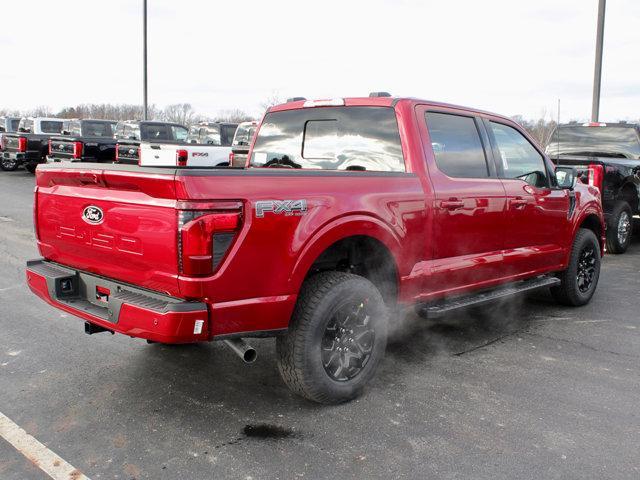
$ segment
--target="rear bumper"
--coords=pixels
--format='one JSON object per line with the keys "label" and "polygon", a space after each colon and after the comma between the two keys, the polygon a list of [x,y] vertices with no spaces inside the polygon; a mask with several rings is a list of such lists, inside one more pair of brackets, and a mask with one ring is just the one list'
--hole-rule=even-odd
{"label": "rear bumper", "polygon": [[19,165],[27,163],[37,163],[41,162],[40,152],[35,151],[19,152],[5,151],[2,154],[3,158],[15,161]]}
{"label": "rear bumper", "polygon": [[200,302],[190,302],[136,288],[129,285],[71,269],[42,259],[27,261],[26,277],[28,285],[32,292],[54,307],[109,330],[131,336],[163,343],[189,343],[210,340],[210,325],[207,304]]}

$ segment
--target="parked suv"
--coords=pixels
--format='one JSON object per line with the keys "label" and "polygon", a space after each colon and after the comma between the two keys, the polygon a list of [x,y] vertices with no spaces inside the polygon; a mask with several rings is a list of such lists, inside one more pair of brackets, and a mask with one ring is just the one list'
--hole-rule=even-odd
{"label": "parked suv", "polygon": [[49,139],[53,136],[59,135],[62,133],[64,121],[58,118],[47,118],[39,117],[37,118],[24,118],[20,120],[17,133],[8,133],[3,135],[3,145],[2,160],[0,163],[0,169],[7,171],[12,171],[17,169],[20,165],[24,165],[29,172],[33,173],[39,163],[45,162],[49,147]]}
{"label": "parked suv", "polygon": [[556,164],[575,167],[579,172],[584,182],[597,187],[601,195],[607,227],[606,248],[609,253],[620,254],[626,251],[631,242],[633,227],[633,215],[640,215],[640,125],[625,123],[596,123],[579,124],[575,123],[560,125],[553,134],[547,152]]}
{"label": "parked suv", "polygon": [[49,153],[46,161],[53,162],[67,162],[71,161],[92,162],[113,162],[115,158],[115,151],[116,141],[114,137],[114,128],[117,122],[106,120],[83,119],[66,121],[63,130],[64,136],[49,138]]}
{"label": "parked suv", "polygon": [[26,264],[29,289],[51,305],[84,319],[86,332],[110,331],[165,344],[223,340],[246,361],[255,360],[255,351],[241,338],[275,336],[280,376],[293,391],[316,402],[335,403],[355,398],[373,376],[384,355],[389,325],[399,321],[388,314],[400,308],[416,308],[426,318],[537,289],[549,289],[560,303],[574,306],[589,303],[597,287],[604,236],[604,222],[598,189],[575,180],[573,168],[554,169],[550,161],[519,125],[505,117],[473,109],[415,99],[376,97],[293,102],[269,108],[257,132],[247,168],[141,168],[119,165],[45,165],[38,169],[34,220],[41,257]]}
{"label": "parked suv", "polygon": [[188,131],[186,127],[182,125],[170,122],[148,121],[127,121],[116,124],[115,137],[117,141],[115,163],[132,164],[138,164],[140,159],[139,148],[141,142],[174,143],[183,143],[187,140]]}

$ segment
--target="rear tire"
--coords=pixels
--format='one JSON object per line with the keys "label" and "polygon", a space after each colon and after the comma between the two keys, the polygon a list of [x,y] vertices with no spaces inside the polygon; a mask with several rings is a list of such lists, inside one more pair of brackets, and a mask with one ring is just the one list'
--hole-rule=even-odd
{"label": "rear tire", "polygon": [[624,201],[619,201],[615,205],[609,221],[606,236],[606,241],[607,253],[618,254],[625,253],[629,246],[631,241],[633,225],[632,220],[632,211],[628,203]]}
{"label": "rear tire", "polygon": [[579,306],[587,304],[595,293],[599,277],[601,262],[601,252],[597,237],[591,230],[580,228],[574,239],[568,267],[557,276],[561,281],[561,285],[551,288],[551,293],[558,303],[570,306]]}
{"label": "rear tire", "polygon": [[373,376],[385,353],[387,337],[387,311],[380,293],[372,283],[363,277],[347,273],[333,271],[316,274],[304,282],[295,308],[287,334],[277,338],[276,343],[279,371],[284,381],[293,392],[310,400],[325,404],[336,404],[351,400],[361,394],[365,386]]}
{"label": "rear tire", "polygon": [[15,171],[18,167],[18,163],[14,160],[13,160],[6,158],[2,158],[0,161],[0,168],[4,171]]}

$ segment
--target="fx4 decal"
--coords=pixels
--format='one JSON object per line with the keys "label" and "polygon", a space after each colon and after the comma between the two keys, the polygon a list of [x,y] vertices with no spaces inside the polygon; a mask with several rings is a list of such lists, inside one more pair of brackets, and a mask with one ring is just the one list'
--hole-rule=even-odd
{"label": "fx4 decal", "polygon": [[295,216],[303,215],[307,210],[307,201],[303,199],[299,200],[267,200],[257,201],[255,204],[256,218],[263,218],[266,213],[283,214],[287,216],[297,215]]}

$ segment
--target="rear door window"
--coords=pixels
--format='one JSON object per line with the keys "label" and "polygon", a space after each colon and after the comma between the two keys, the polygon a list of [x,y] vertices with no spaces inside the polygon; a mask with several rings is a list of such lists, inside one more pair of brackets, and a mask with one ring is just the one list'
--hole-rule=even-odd
{"label": "rear door window", "polygon": [[476,123],[474,118],[452,114],[435,112],[427,112],[425,116],[437,167],[442,172],[450,177],[465,178],[489,178],[489,171],[487,161]]}
{"label": "rear door window", "polygon": [[142,124],[140,127],[140,136],[143,141],[169,141],[174,139],[172,134],[170,125],[162,124]]}
{"label": "rear door window", "polygon": [[82,124],[82,133],[84,136],[97,137],[113,137],[113,124],[106,122],[101,122],[84,121]]}
{"label": "rear door window", "polygon": [[58,134],[62,132],[63,126],[63,121],[40,121],[40,128],[43,133],[56,133]]}
{"label": "rear door window", "polygon": [[394,109],[389,107],[322,107],[267,113],[256,138],[251,160],[251,166],[334,170],[405,171],[404,161],[398,127]]}
{"label": "rear door window", "polygon": [[544,187],[548,186],[547,176],[544,158],[531,144],[523,135],[514,128],[504,124],[494,122],[490,122],[491,128],[499,154],[499,162],[501,163],[503,172],[503,178],[512,179],[519,179],[537,187]]}

